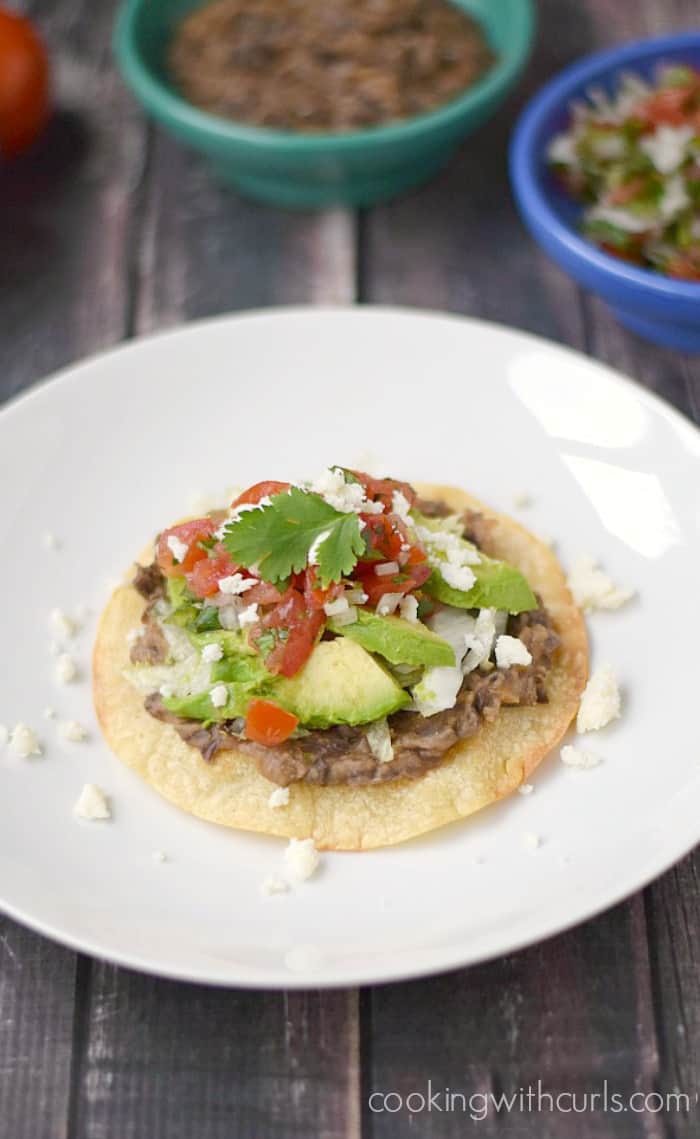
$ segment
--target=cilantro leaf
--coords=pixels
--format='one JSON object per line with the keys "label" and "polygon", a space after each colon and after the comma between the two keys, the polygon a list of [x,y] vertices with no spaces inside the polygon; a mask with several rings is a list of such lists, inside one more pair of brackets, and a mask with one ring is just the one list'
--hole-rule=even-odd
{"label": "cilantro leaf", "polygon": [[289,491],[272,496],[270,504],[258,509],[247,511],[225,528],[223,543],[236,562],[247,567],[257,566],[263,580],[278,584],[306,567],[311,548],[316,543],[315,555],[321,584],[324,588],[351,572],[364,548],[357,514],[338,512],[319,495],[292,486]]}

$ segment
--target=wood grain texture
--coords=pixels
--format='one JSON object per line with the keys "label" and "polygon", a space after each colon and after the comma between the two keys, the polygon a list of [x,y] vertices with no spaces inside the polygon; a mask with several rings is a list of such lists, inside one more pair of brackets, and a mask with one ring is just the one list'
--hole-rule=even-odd
{"label": "wood grain texture", "polygon": [[70,1139],[193,1139],[260,1139],[261,1135],[304,1139],[311,1134],[337,1139],[359,1139],[357,1011],[354,992],[275,994],[221,990],[162,981],[96,963],[91,987],[86,1044],[79,1070],[79,1096]]}
{"label": "wood grain texture", "polygon": [[68,1108],[70,1095],[74,1014],[75,954],[0,916],[0,1139],[70,1139],[67,1128]]}

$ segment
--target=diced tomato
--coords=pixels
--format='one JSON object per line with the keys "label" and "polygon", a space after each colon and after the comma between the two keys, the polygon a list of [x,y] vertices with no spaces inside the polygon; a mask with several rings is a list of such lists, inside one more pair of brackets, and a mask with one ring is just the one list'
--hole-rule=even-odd
{"label": "diced tomato", "polygon": [[432,571],[426,561],[422,563],[404,567],[399,573],[386,576],[378,576],[372,567],[365,568],[360,576],[361,586],[367,595],[369,604],[375,608],[382,596],[388,593],[407,593],[419,588],[427,581]]}
{"label": "diced tomato", "polygon": [[341,582],[331,584],[326,588],[322,588],[318,582],[317,567],[311,566],[305,570],[303,575],[295,575],[303,578],[303,589],[307,607],[311,610],[320,610],[327,602],[335,599],[342,593],[344,588]]}
{"label": "diced tomato", "polygon": [[273,604],[277,604],[283,599],[284,595],[277,587],[268,582],[261,581],[246,592],[245,597],[247,603],[250,604],[256,603],[263,606]]}
{"label": "diced tomato", "polygon": [[271,496],[288,490],[291,485],[287,482],[282,482],[271,480],[257,483],[250,487],[230,503],[232,509],[243,504],[258,504],[262,498]]}
{"label": "diced tomato", "polygon": [[410,484],[389,478],[383,479],[374,478],[365,472],[352,470],[352,473],[362,485],[368,499],[381,502],[387,510],[392,510],[393,494],[396,491],[402,492],[411,507],[417,498],[416,492]]}
{"label": "diced tomato", "polygon": [[634,118],[640,120],[646,127],[653,127],[664,124],[678,126],[683,124],[687,120],[688,104],[694,90],[692,86],[683,85],[663,88],[655,92],[638,107],[634,110]]}
{"label": "diced tomato", "polygon": [[[204,540],[210,539],[216,527],[211,518],[200,518],[180,524],[165,530],[160,535],[157,546],[157,561],[163,573],[167,576],[179,576],[190,572],[197,562],[207,557],[207,550],[199,544]],[[187,548],[182,559],[176,560],[168,544],[169,537],[174,537]]]}
{"label": "diced tomato", "polygon": [[202,559],[197,562],[191,572],[186,575],[190,590],[197,596],[201,598],[212,596],[218,592],[220,580],[239,571],[240,567],[234,562],[229,554],[217,546],[214,556]]}
{"label": "diced tomato", "polygon": [[397,558],[404,540],[403,535],[392,525],[392,521],[389,516],[385,514],[380,515],[360,514],[363,527],[362,533],[367,547],[367,553],[363,559],[371,561],[382,560],[392,561]]}
{"label": "diced tomato", "polygon": [[666,272],[671,276],[677,279],[692,281],[700,281],[700,257],[696,262],[690,257],[681,253],[677,253],[671,258],[666,266]]}
{"label": "diced tomato", "polygon": [[612,205],[624,205],[634,200],[645,187],[646,183],[645,179],[641,177],[637,177],[629,180],[610,192],[608,196],[609,203]]}
{"label": "diced tomato", "polygon": [[295,675],[310,656],[325,620],[323,610],[310,610],[302,593],[297,589],[289,588],[281,600],[251,631],[250,640],[257,648],[265,633],[273,633],[275,643],[265,657],[266,666],[271,672],[289,677]]}
{"label": "diced tomato", "polygon": [[299,723],[298,717],[282,708],[273,702],[261,699],[254,699],[248,707],[245,723],[245,731],[248,739],[267,747],[272,747],[282,743],[290,736]]}

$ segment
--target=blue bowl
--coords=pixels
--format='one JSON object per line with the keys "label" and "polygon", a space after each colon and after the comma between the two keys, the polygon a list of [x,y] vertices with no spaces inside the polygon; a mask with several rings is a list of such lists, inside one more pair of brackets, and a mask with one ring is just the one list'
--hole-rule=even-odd
{"label": "blue bowl", "polygon": [[566,195],[548,169],[546,154],[550,139],[568,126],[570,101],[584,97],[591,86],[600,86],[610,94],[616,89],[620,71],[629,70],[649,79],[660,62],[680,62],[700,67],[700,31],[639,41],[591,55],[562,71],[531,100],[517,124],[510,148],[510,176],[519,211],[534,238],[563,270],[585,287],[603,297],[621,323],[639,335],[658,344],[687,352],[700,352],[700,283],[678,281],[651,270],[639,268],[607,254],[583,238],[578,231],[580,207]]}

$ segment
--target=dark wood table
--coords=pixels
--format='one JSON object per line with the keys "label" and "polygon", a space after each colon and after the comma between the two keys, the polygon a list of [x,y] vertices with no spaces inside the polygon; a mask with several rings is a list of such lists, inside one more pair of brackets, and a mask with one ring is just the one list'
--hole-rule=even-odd
{"label": "dark wood table", "polygon": [[[469,1135],[579,1139],[689,1139],[700,1135],[700,861],[696,853],[632,899],[583,926],[516,955],[438,978],[359,991],[276,993],[219,990],[153,979],[88,959],[0,918],[0,1139],[290,1139]],[[281,213],[239,200],[214,184],[200,162],[147,123],[115,74],[109,50],[115,0],[43,0],[28,6],[52,47],[60,106],[48,134],[32,155],[0,170],[0,397],[9,397],[48,372],[120,341],[205,315],[272,304],[332,302],[386,302],[467,313],[529,329],[603,359],[664,396],[688,415],[700,419],[700,362],[644,344],[620,329],[598,302],[571,283],[535,248],[515,214],[506,179],[506,143],[519,108],[543,81],[571,59],[602,45],[699,24],[698,0],[542,0],[537,51],[517,94],[432,185],[393,204],[363,212]],[[538,1080],[550,1092],[614,1091],[688,1095],[688,1110],[648,1100],[650,1111],[558,1110],[493,1110],[479,1124],[463,1111],[372,1112],[370,1093],[450,1088],[464,1093],[513,1092]]]}

